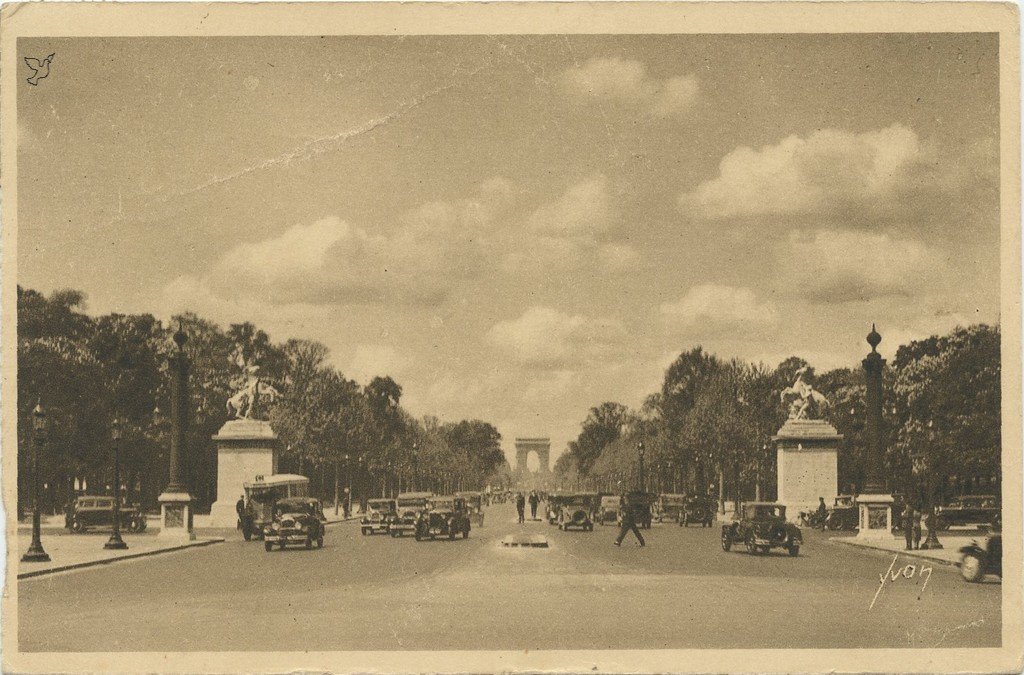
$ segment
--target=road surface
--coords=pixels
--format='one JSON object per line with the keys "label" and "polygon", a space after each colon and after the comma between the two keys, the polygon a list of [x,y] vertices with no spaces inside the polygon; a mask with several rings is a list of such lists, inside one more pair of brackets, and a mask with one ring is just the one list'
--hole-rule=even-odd
{"label": "road surface", "polygon": [[[485,524],[465,540],[426,542],[362,535],[354,522],[329,526],[324,549],[265,552],[261,543],[233,539],[213,546],[19,582],[19,643],[23,651],[438,650],[485,649],[489,650],[695,648],[983,647],[1000,645],[1000,585],[997,578],[976,586],[963,581],[954,567],[926,563],[932,574],[920,575],[922,561],[901,556],[892,568],[903,573],[880,588],[879,577],[890,569],[892,555],[829,542],[826,534],[805,530],[805,544],[798,559],[777,551],[767,556],[720,550],[718,529],[654,524],[646,548],[634,547],[631,534],[621,549],[612,546],[616,528],[596,526],[594,532],[562,532],[542,521],[518,525],[511,504],[488,507]],[[549,536],[548,549],[502,549],[501,538],[516,531]]]}

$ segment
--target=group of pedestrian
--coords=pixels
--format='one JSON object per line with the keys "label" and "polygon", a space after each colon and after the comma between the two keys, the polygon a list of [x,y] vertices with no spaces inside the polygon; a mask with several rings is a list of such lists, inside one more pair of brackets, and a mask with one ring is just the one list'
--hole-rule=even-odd
{"label": "group of pedestrian", "polygon": [[255,518],[255,507],[250,499],[246,499],[245,495],[241,495],[236,505],[236,511],[238,515],[237,529],[242,530],[243,534],[251,532]]}
{"label": "group of pedestrian", "polygon": [[531,520],[537,520],[537,510],[540,500],[540,498],[536,491],[531,491],[528,498],[521,492],[518,492],[516,498],[516,506],[518,514],[518,522],[521,524],[525,522],[525,509],[527,502],[530,504]]}
{"label": "group of pedestrian", "polygon": [[914,508],[908,502],[905,507],[901,515],[902,522],[901,523],[905,539],[905,550],[915,550],[920,549],[920,543],[922,535],[922,511],[918,508]]}

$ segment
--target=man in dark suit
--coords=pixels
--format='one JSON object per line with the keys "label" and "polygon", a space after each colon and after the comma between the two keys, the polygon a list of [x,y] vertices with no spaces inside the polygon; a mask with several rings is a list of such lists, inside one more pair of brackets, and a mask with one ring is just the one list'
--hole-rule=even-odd
{"label": "man in dark suit", "polygon": [[616,546],[620,546],[627,533],[631,530],[637,538],[639,546],[644,547],[645,541],[637,525],[643,516],[639,509],[642,507],[635,499],[630,499],[630,495],[625,495],[622,499],[623,505],[620,530],[618,536],[614,542]]}

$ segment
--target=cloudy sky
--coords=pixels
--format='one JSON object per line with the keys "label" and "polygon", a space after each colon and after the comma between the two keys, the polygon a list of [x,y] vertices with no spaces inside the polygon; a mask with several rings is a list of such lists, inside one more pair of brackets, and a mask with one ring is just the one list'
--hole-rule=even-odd
{"label": "cloudy sky", "polygon": [[878,36],[630,36],[66,39],[20,40],[21,57],[57,53],[49,78],[19,91],[19,283],[43,291],[72,286],[88,293],[90,312],[150,312],[165,318],[185,308],[222,323],[252,320],[278,340],[299,336],[325,342],[338,369],[364,384],[374,374],[390,374],[404,386],[404,402],[413,413],[493,421],[508,441],[518,435],[551,435],[554,455],[574,436],[590,405],[609,399],[635,406],[659,387],[664,369],[679,352],[699,343],[717,354],[774,363],[794,353],[822,368],[857,365],[871,322],[877,322],[889,356],[898,344],[961,324],[999,321],[997,38],[983,34]]}

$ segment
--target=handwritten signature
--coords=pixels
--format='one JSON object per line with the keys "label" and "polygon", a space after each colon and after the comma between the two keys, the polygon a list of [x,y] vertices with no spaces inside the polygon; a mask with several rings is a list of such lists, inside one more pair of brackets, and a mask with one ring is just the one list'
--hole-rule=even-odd
{"label": "handwritten signature", "polygon": [[900,569],[896,567],[899,555],[896,554],[887,572],[879,575],[880,584],[869,607],[869,610],[873,608],[887,582],[894,583],[901,578],[909,580],[915,578],[915,576],[919,578],[924,577],[924,583],[921,589],[921,594],[925,591],[933,571],[933,568],[929,565],[921,564],[919,567],[912,564],[908,564]]}

